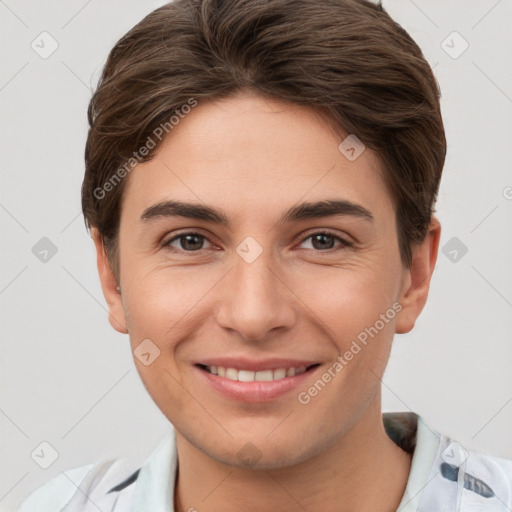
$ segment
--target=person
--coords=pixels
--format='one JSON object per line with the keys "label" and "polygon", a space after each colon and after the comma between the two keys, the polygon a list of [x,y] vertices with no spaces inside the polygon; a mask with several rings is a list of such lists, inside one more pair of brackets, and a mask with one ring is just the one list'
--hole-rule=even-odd
{"label": "person", "polygon": [[85,220],[95,243],[99,275],[113,328],[129,336],[135,364],[147,391],[170,423],[169,433],[137,471],[118,459],[74,468],[49,481],[25,500],[20,511],[258,511],[497,511],[512,510],[512,461],[470,450],[435,430],[414,412],[381,413],[381,385],[394,335],[411,331],[426,302],[442,229],[434,211],[446,150],[438,84],[417,43],[377,4],[364,0],[177,0],[153,11],[118,41],[111,51],[89,108],[82,201]]}

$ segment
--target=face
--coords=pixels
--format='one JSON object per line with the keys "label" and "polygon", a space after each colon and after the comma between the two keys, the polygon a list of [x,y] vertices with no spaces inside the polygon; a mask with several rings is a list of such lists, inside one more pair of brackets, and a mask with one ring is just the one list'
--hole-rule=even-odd
{"label": "face", "polygon": [[423,295],[416,290],[423,274],[428,274],[429,264],[421,266],[433,248],[418,249],[411,269],[404,268],[400,259],[394,205],[383,181],[383,172],[377,155],[367,148],[352,162],[337,148],[346,135],[338,135],[311,109],[241,94],[221,101],[198,104],[172,131],[152,161],[138,165],[130,174],[124,191],[119,239],[121,296],[115,292],[112,275],[98,250],[102,283],[110,307],[111,321],[118,330],[129,333],[136,366],[151,397],[183,438],[213,459],[233,466],[286,467],[317,455],[344,436],[379,396],[379,388],[394,333],[410,330],[423,305]]}

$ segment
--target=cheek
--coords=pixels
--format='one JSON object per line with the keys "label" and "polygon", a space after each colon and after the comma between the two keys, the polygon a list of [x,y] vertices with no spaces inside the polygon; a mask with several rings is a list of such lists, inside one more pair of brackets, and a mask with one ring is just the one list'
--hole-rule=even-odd
{"label": "cheek", "polygon": [[[183,349],[192,344],[196,338],[203,336],[201,330],[208,322],[211,311],[204,306],[219,279],[218,275],[212,275],[212,271],[191,266],[178,269],[165,268],[145,274],[133,272],[127,284],[127,295],[125,309],[131,346],[137,370],[147,390],[159,406],[168,407],[168,401],[178,408],[185,407],[182,383],[184,377],[182,363]],[[149,356],[138,358],[139,354],[149,352],[154,358],[150,365],[145,365]],[[163,397],[167,404],[158,402]]]}
{"label": "cheek", "polygon": [[173,338],[173,329],[179,330],[180,324],[206,296],[218,279],[213,276],[208,276],[208,272],[197,267],[186,267],[174,269],[170,268],[154,270],[145,275],[137,275],[134,271],[127,287],[127,301],[125,305],[125,310],[128,314],[131,329],[130,333],[135,333],[139,336],[153,335],[160,343],[165,339]]}
{"label": "cheek", "polygon": [[[304,301],[328,332],[329,337],[338,341],[342,346],[378,321],[379,330],[392,335],[395,312],[393,308],[397,294],[398,286],[395,274],[392,270],[383,268],[379,271],[374,271],[368,264],[365,268],[337,269],[333,268],[329,273],[315,279],[309,278],[301,284],[297,294],[306,297]],[[384,326],[379,320],[382,315],[386,315]]]}
{"label": "cheek", "polygon": [[389,295],[374,287],[367,288],[360,283],[352,288],[347,285],[343,292],[338,291],[327,298],[321,295],[311,296],[311,300],[316,302],[315,310],[322,328],[335,350],[335,357],[323,370],[309,388],[301,389],[298,398],[299,403],[319,412],[329,410],[330,424],[327,417],[324,425],[344,425],[346,421],[364,411],[380,387],[380,382],[389,358],[394,332],[394,325],[397,312]]}
{"label": "cheek", "polygon": [[[314,313],[315,321],[333,348],[333,353],[341,359],[333,360],[331,365],[319,379],[329,380],[329,390],[316,400],[318,404],[340,403],[339,414],[343,414],[346,406],[359,407],[362,397],[371,397],[377,388],[388,360],[394,333],[395,317],[400,306],[395,302],[396,282],[383,272],[372,271],[372,266],[351,270],[341,269],[323,282],[310,283],[307,298],[307,305]],[[316,388],[322,389],[322,382]]]}
{"label": "cheek", "polygon": [[208,282],[202,283],[200,279],[195,279],[190,271],[186,277],[179,272],[155,271],[148,274],[132,272],[125,286],[126,294],[125,309],[131,346],[137,370],[146,389],[158,406],[162,409],[180,410],[185,409],[187,396],[182,387],[182,376],[178,370],[176,358],[176,348],[191,334],[187,329],[188,314],[194,316],[194,309],[209,289]]}

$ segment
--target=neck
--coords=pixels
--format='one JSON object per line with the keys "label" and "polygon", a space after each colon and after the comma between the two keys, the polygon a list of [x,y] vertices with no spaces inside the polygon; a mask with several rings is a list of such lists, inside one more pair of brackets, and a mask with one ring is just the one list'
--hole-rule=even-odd
{"label": "neck", "polygon": [[327,447],[313,458],[291,467],[267,470],[242,469],[220,463],[199,450],[176,431],[179,468],[175,491],[175,512],[190,512],[206,509],[210,512],[233,512],[241,510],[254,511],[283,509],[288,511],[321,510],[325,512],[346,512],[355,510],[359,512],[396,510],[404,493],[411,467],[411,456],[401,449],[387,436],[382,422],[380,397],[375,397],[378,407],[370,405],[360,420],[340,439],[334,445]]}

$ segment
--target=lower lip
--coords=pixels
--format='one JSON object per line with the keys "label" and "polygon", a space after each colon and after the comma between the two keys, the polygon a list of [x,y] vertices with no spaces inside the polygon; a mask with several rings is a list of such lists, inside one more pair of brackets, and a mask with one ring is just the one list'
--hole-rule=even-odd
{"label": "lower lip", "polygon": [[273,381],[260,381],[244,382],[231,380],[211,373],[196,366],[195,368],[206,381],[215,390],[224,396],[244,402],[261,403],[271,401],[279,398],[296,388],[304,384],[305,381],[321,367],[319,366],[314,367],[301,374]]}

